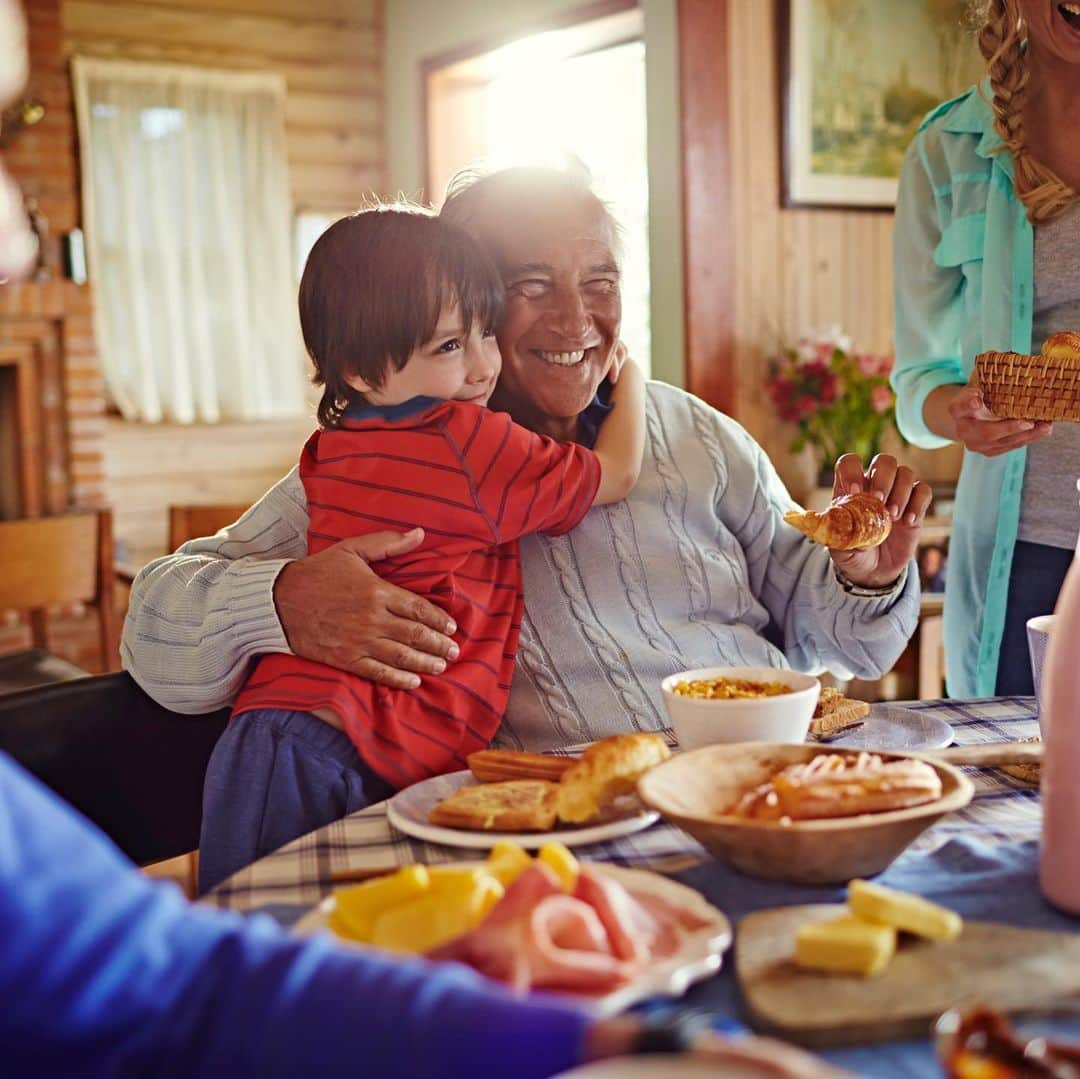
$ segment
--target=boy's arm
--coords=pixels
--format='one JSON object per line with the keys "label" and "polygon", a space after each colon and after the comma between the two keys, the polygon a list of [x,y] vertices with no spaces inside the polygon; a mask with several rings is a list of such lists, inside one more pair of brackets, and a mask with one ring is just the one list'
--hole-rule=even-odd
{"label": "boy's arm", "polygon": [[615,406],[600,428],[594,448],[601,470],[600,482],[593,504],[606,504],[618,501],[626,497],[636,484],[640,473],[645,438],[645,383],[641,371],[632,360],[626,360],[617,381],[612,389],[611,402]]}

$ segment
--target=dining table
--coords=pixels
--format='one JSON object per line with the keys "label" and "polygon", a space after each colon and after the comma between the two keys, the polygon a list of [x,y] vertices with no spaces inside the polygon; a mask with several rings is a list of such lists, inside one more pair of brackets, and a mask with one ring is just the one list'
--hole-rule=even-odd
{"label": "dining table", "polygon": [[[1070,932],[1080,931],[1080,920],[1054,909],[1041,895],[1038,884],[1038,846],[1041,816],[1038,786],[995,768],[966,769],[976,789],[970,805],[948,814],[925,831],[876,879],[883,884],[926,897],[969,917],[1022,927]],[[341,884],[342,877],[418,863],[439,864],[475,857],[475,853],[412,838],[389,826],[384,801],[292,841],[227,879],[204,897],[203,903],[237,911],[266,913],[289,926]],[[730,919],[737,938],[739,921],[751,912],[788,905],[844,902],[844,885],[807,885],[748,877],[715,859],[686,832],[662,820],[641,832],[574,849],[581,859],[657,871],[699,891]],[[1040,734],[1035,701],[1027,696],[897,702],[903,707],[947,722],[957,746],[1027,740]],[[895,1079],[941,1075],[930,1028],[922,1039],[820,1050],[823,1057],[857,1075]],[[731,1031],[751,1028],[729,952],[719,973],[693,986],[682,999],[649,1002],[652,1011],[693,1009],[709,1016],[718,1030]],[[1080,1011],[1066,1000],[1051,1019],[1055,1033],[1080,1040]],[[557,751],[572,754],[581,747]]]}

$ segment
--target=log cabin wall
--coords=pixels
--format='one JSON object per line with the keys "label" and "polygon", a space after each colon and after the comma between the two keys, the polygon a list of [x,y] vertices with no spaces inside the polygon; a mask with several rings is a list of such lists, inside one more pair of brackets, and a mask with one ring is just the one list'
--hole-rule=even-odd
{"label": "log cabin wall", "polygon": [[[383,80],[383,0],[63,0],[64,38],[67,54],[245,70],[268,70],[282,74],[286,83],[285,120],[290,184],[295,211],[340,213],[359,206],[371,193],[386,194]],[[313,418],[292,422],[148,427],[109,417],[104,431],[108,498],[114,508],[117,533],[128,561],[136,565],[165,550],[166,508],[171,503],[253,501],[296,461],[304,439],[314,426]]]}
{"label": "log cabin wall", "polygon": [[[26,0],[31,73],[24,97],[41,102],[46,110],[40,123],[17,132],[3,151],[4,160],[28,199],[34,200],[45,232],[40,270],[33,280],[0,287],[0,518],[60,512],[70,507],[96,507],[105,501],[103,458],[104,394],[92,328],[92,296],[90,286],[77,286],[63,277],[60,237],[81,223],[75,126],[62,34],[60,0]],[[81,665],[96,667],[96,628],[75,608],[52,622],[54,650]],[[29,646],[29,633],[15,612],[0,612],[0,653]]]}
{"label": "log cabin wall", "polygon": [[[736,415],[767,450],[794,494],[801,495],[814,483],[814,469],[807,453],[794,459],[788,449],[794,429],[779,423],[763,386],[770,353],[781,341],[791,341],[805,331],[841,324],[862,351],[892,351],[892,212],[781,208],[780,195],[781,112],[778,67],[779,6],[767,0],[735,0],[728,7],[731,160],[736,262]],[[897,444],[891,447],[928,479],[955,481],[961,457],[955,448],[930,453]]]}

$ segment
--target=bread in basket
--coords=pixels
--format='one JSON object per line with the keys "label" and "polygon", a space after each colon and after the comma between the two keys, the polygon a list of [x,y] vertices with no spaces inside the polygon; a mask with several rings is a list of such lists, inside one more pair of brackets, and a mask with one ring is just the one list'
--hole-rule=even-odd
{"label": "bread in basket", "polygon": [[1080,422],[1080,332],[1062,332],[1049,336],[1040,355],[1032,356],[1008,352],[984,352],[976,358],[975,370],[987,406],[997,417],[1033,420],[1065,420]]}

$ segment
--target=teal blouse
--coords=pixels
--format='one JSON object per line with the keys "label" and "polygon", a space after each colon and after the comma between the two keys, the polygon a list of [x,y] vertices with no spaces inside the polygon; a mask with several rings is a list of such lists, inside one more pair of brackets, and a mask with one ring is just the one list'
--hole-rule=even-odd
{"label": "teal blouse", "polygon": [[[990,107],[975,88],[935,109],[924,121],[907,152],[901,176],[894,235],[896,362],[892,377],[899,429],[909,441],[929,449],[949,444],[928,429],[923,418],[924,402],[931,391],[944,384],[968,383],[976,354],[989,350],[1029,352],[1031,347],[1034,262],[1033,229],[1013,186],[1013,161],[994,128]],[[995,458],[965,452],[958,486],[950,543],[944,622],[947,690],[953,696],[982,696],[994,693],[1027,450],[1019,449]]]}

